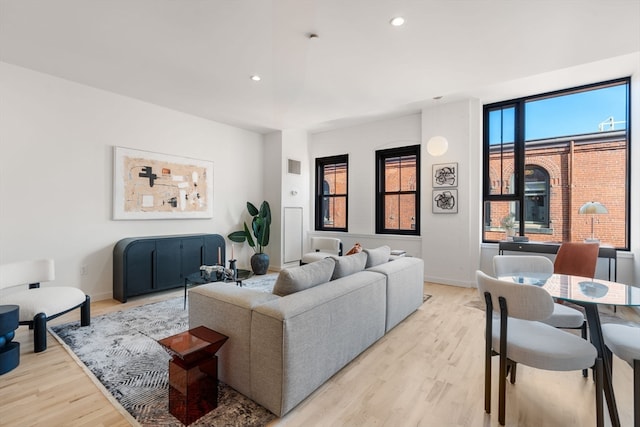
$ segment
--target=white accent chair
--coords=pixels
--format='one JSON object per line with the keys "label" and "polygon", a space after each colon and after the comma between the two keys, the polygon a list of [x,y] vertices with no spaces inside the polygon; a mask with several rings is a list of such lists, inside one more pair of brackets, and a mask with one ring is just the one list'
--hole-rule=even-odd
{"label": "white accent chair", "polygon": [[[489,276],[478,270],[476,276],[480,296],[486,305],[485,358],[485,412],[491,413],[491,357],[499,354],[499,423],[505,426],[506,402],[506,379],[510,369],[519,363],[535,368],[554,371],[566,371],[579,370],[595,367],[594,374],[596,389],[596,425],[600,427],[604,425],[603,399],[603,361],[598,356],[596,348],[589,342],[573,334],[541,322],[552,315],[555,303],[549,293],[539,286],[502,281]],[[512,369],[510,383],[515,384],[515,373]]]}
{"label": "white accent chair", "polygon": [[625,325],[624,324],[602,324],[602,330],[604,342],[609,351],[628,363],[633,368],[634,427],[640,427],[640,328]]}
{"label": "white accent chair", "polygon": [[53,259],[41,259],[0,265],[0,290],[13,287],[28,285],[28,289],[8,292],[4,291],[0,297],[0,303],[19,305],[19,325],[27,325],[34,330],[34,352],[41,352],[47,349],[47,335],[46,326],[48,321],[77,308],[81,308],[81,326],[86,326],[90,324],[90,297],[78,288],[66,286],[46,286],[40,287],[40,283],[55,280],[55,268]]}
{"label": "white accent chair", "polygon": [[[496,277],[514,275],[525,273],[539,273],[550,277],[554,272],[554,265],[552,261],[544,256],[514,255],[497,255],[493,257],[494,275]],[[549,318],[541,321],[557,328],[568,329],[581,329],[581,334],[583,339],[587,340],[587,326],[584,314],[580,311],[563,304],[555,303],[553,313]],[[582,373],[587,377],[587,370]]]}
{"label": "white accent chair", "polygon": [[312,251],[304,254],[300,262],[301,265],[306,264],[323,259],[327,257],[336,256],[342,256],[342,252],[343,248],[341,240],[337,238],[321,237],[311,237],[311,247]]}

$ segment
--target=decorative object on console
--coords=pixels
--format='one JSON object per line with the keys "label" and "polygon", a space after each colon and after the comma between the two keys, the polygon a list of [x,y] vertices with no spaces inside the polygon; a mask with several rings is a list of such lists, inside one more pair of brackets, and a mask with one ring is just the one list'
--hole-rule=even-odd
{"label": "decorative object on console", "polygon": [[114,146],[113,220],[143,219],[180,219],[213,218],[213,162]]}
{"label": "decorative object on console", "polygon": [[580,207],[578,213],[581,214],[591,215],[591,237],[584,240],[587,242],[599,242],[599,239],[595,238],[594,231],[595,215],[602,214],[608,214],[608,211],[606,207],[600,203],[591,201],[586,203]]}
{"label": "decorative object on console", "polygon": [[[247,202],[247,210],[252,217],[251,232],[245,221],[244,223],[244,229],[230,233],[227,237],[234,242],[242,243],[246,240],[249,245],[253,248],[255,252],[251,259],[251,266],[255,274],[260,275],[267,273],[269,262],[269,258],[268,254],[264,253],[264,249],[269,243],[271,219],[271,213],[268,201],[263,201],[259,209],[250,202]],[[255,238],[255,242],[252,236],[252,232]]]}

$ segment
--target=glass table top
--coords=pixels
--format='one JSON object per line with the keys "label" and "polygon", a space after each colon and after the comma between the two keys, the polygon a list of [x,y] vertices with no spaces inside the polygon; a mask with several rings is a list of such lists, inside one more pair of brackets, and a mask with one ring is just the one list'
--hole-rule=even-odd
{"label": "glass table top", "polygon": [[524,272],[505,276],[499,276],[498,279],[515,283],[539,286],[545,289],[551,296],[567,301],[626,306],[640,306],[640,288],[606,280],[559,274],[531,273]]}

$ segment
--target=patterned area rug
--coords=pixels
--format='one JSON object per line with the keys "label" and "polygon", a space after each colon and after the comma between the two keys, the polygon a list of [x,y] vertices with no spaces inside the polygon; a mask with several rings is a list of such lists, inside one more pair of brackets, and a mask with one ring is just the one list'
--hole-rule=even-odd
{"label": "patterned area rug", "polygon": [[[168,412],[168,363],[170,356],[156,341],[188,329],[188,310],[183,310],[183,297],[165,301],[92,318],[90,327],[80,327],[77,321],[49,328],[69,350],[74,353],[113,396],[142,426],[182,426],[180,422]],[[217,408],[190,425],[195,426],[263,426],[277,417],[264,408],[220,382]],[[244,286],[269,291],[278,275],[255,276],[243,282]]]}

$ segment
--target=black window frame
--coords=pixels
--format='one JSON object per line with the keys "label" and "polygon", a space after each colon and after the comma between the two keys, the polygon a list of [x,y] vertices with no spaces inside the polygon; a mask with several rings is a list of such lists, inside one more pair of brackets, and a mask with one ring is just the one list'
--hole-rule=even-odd
{"label": "black window frame", "polygon": [[[421,146],[419,145],[406,146],[381,150],[376,150],[376,193],[375,197],[376,211],[375,225],[377,234],[413,235],[420,236],[421,181]],[[408,155],[415,155],[416,161],[416,175],[415,190],[411,191],[403,191],[385,192],[385,163],[388,158],[407,156]],[[414,216],[415,226],[413,229],[389,229],[385,227],[385,196],[389,194],[415,194],[415,212]]]}
{"label": "black window frame", "polygon": [[[627,144],[626,169],[626,211],[625,232],[626,247],[617,247],[618,250],[628,250],[631,246],[631,175],[631,151],[632,147],[631,134],[631,119],[632,115],[631,96],[631,77],[624,77],[560,90],[483,105],[483,200],[482,217],[483,231],[487,221],[487,216],[490,211],[489,202],[516,202],[521,207],[525,207],[525,171],[527,167],[526,163],[525,134],[525,106],[527,102],[592,90],[617,85],[626,84],[627,94],[626,140]],[[515,111],[513,153],[514,151],[514,169],[513,173],[514,185],[514,191],[510,194],[491,194],[490,154],[489,115],[491,111],[513,107]],[[515,220],[518,227],[515,232],[525,237],[526,233],[526,222],[524,218],[524,209],[520,208]],[[494,243],[497,241],[486,239],[484,230],[482,234],[483,242]]]}
{"label": "black window frame", "polygon": [[[315,159],[316,172],[315,177],[316,181],[315,190],[315,231],[331,231],[348,232],[348,215],[349,171],[349,158],[348,154],[318,158]],[[346,165],[346,184],[345,182],[346,193],[342,194],[325,194],[324,189],[324,185],[325,179],[324,174],[324,170],[327,165],[335,165],[343,163]],[[324,220],[324,207],[323,198],[336,198],[339,197],[345,197],[345,227],[330,227],[325,225]]]}

